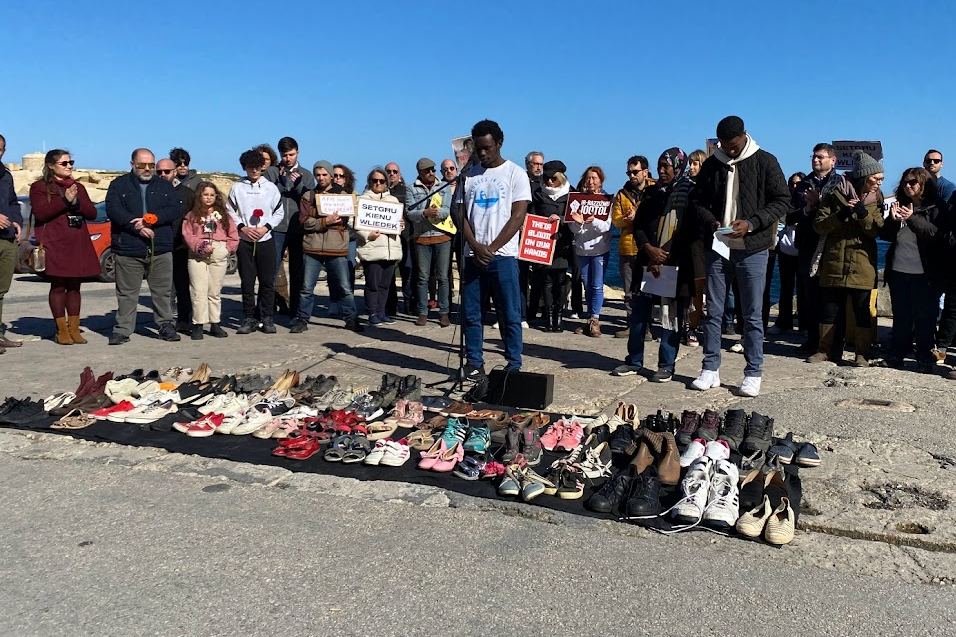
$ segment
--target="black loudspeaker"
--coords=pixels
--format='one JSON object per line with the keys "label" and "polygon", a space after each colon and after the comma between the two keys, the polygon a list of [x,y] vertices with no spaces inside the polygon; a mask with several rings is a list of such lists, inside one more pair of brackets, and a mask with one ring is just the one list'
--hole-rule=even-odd
{"label": "black loudspeaker", "polygon": [[543,410],[550,406],[553,401],[554,378],[553,374],[542,374],[518,371],[513,373],[498,369],[491,371],[489,377],[489,391],[484,400],[488,403],[516,408]]}

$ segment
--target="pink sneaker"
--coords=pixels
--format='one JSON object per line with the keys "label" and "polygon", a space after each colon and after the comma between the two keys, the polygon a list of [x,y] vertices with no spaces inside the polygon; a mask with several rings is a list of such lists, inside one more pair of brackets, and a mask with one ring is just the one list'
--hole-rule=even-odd
{"label": "pink sneaker", "polygon": [[566,424],[564,428],[562,437],[555,447],[555,449],[562,449],[568,451],[572,451],[580,445],[584,435],[583,428],[579,422],[572,420],[570,424]]}
{"label": "pink sneaker", "polygon": [[422,452],[421,459],[417,467],[424,470],[429,470],[433,468],[436,463],[448,450],[443,439],[440,439],[435,442],[429,450]]}
{"label": "pink sneaker", "polygon": [[560,419],[551,425],[540,438],[541,443],[543,448],[549,451],[553,451],[563,437],[566,423],[565,423],[564,419]]}
{"label": "pink sneaker", "polygon": [[447,450],[432,466],[432,470],[438,472],[451,472],[464,458],[464,448],[462,442],[456,442],[453,447]]}

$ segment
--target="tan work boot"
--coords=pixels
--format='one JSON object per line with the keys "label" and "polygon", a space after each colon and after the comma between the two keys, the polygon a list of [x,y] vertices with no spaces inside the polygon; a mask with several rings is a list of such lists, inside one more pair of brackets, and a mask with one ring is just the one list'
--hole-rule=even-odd
{"label": "tan work boot", "polygon": [[55,342],[61,345],[72,345],[73,341],[70,335],[66,317],[55,318],[55,322],[57,327],[57,332],[54,338]]}
{"label": "tan work boot", "polygon": [[74,344],[87,344],[87,340],[82,337],[79,327],[80,320],[79,316],[71,316],[67,318],[68,333]]}

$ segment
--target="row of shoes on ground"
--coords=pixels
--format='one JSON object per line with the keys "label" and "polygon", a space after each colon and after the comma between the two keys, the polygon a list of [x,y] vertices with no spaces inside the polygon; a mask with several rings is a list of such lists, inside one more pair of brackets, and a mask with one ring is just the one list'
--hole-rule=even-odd
{"label": "row of shoes on ground", "polygon": [[524,501],[529,502],[541,495],[552,495],[562,499],[579,499],[584,489],[583,475],[579,468],[569,465],[561,472],[557,482],[548,477],[544,477],[537,473],[525,460],[520,453],[507,467],[498,488],[498,493],[505,497],[520,496]]}
{"label": "row of shoes on ground", "polygon": [[694,411],[683,411],[677,433],[677,440],[682,445],[688,445],[695,439],[701,439],[707,442],[718,439],[726,441],[732,451],[747,455],[768,451],[772,443],[773,419],[753,411],[749,416],[743,409],[732,409],[727,411],[723,417],[711,410],[705,410],[702,415]]}
{"label": "row of shoes on ground", "polygon": [[427,451],[423,451],[418,465],[420,469],[441,472],[451,472],[463,462],[466,452],[475,456],[487,454],[491,445],[490,428],[480,420],[473,423],[464,418],[450,417],[442,434]]}

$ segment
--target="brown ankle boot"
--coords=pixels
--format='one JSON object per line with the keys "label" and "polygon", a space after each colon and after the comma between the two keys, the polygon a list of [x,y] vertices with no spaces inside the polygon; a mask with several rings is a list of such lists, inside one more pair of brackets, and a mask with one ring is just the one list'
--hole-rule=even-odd
{"label": "brown ankle boot", "polygon": [[592,317],[588,323],[589,336],[594,337],[601,337],[602,334],[598,317]]}
{"label": "brown ankle boot", "polygon": [[82,337],[79,327],[80,320],[79,316],[69,316],[67,322],[69,335],[74,344],[87,344],[87,340]]}
{"label": "brown ankle boot", "polygon": [[66,317],[55,318],[55,322],[57,327],[57,332],[54,338],[55,342],[61,345],[72,345],[74,341],[72,339],[69,330]]}
{"label": "brown ankle boot", "polygon": [[657,465],[659,478],[662,484],[675,485],[680,482],[680,468],[679,455],[675,438],[673,433],[666,432],[662,434],[663,440],[663,450],[659,457],[659,460]]}

